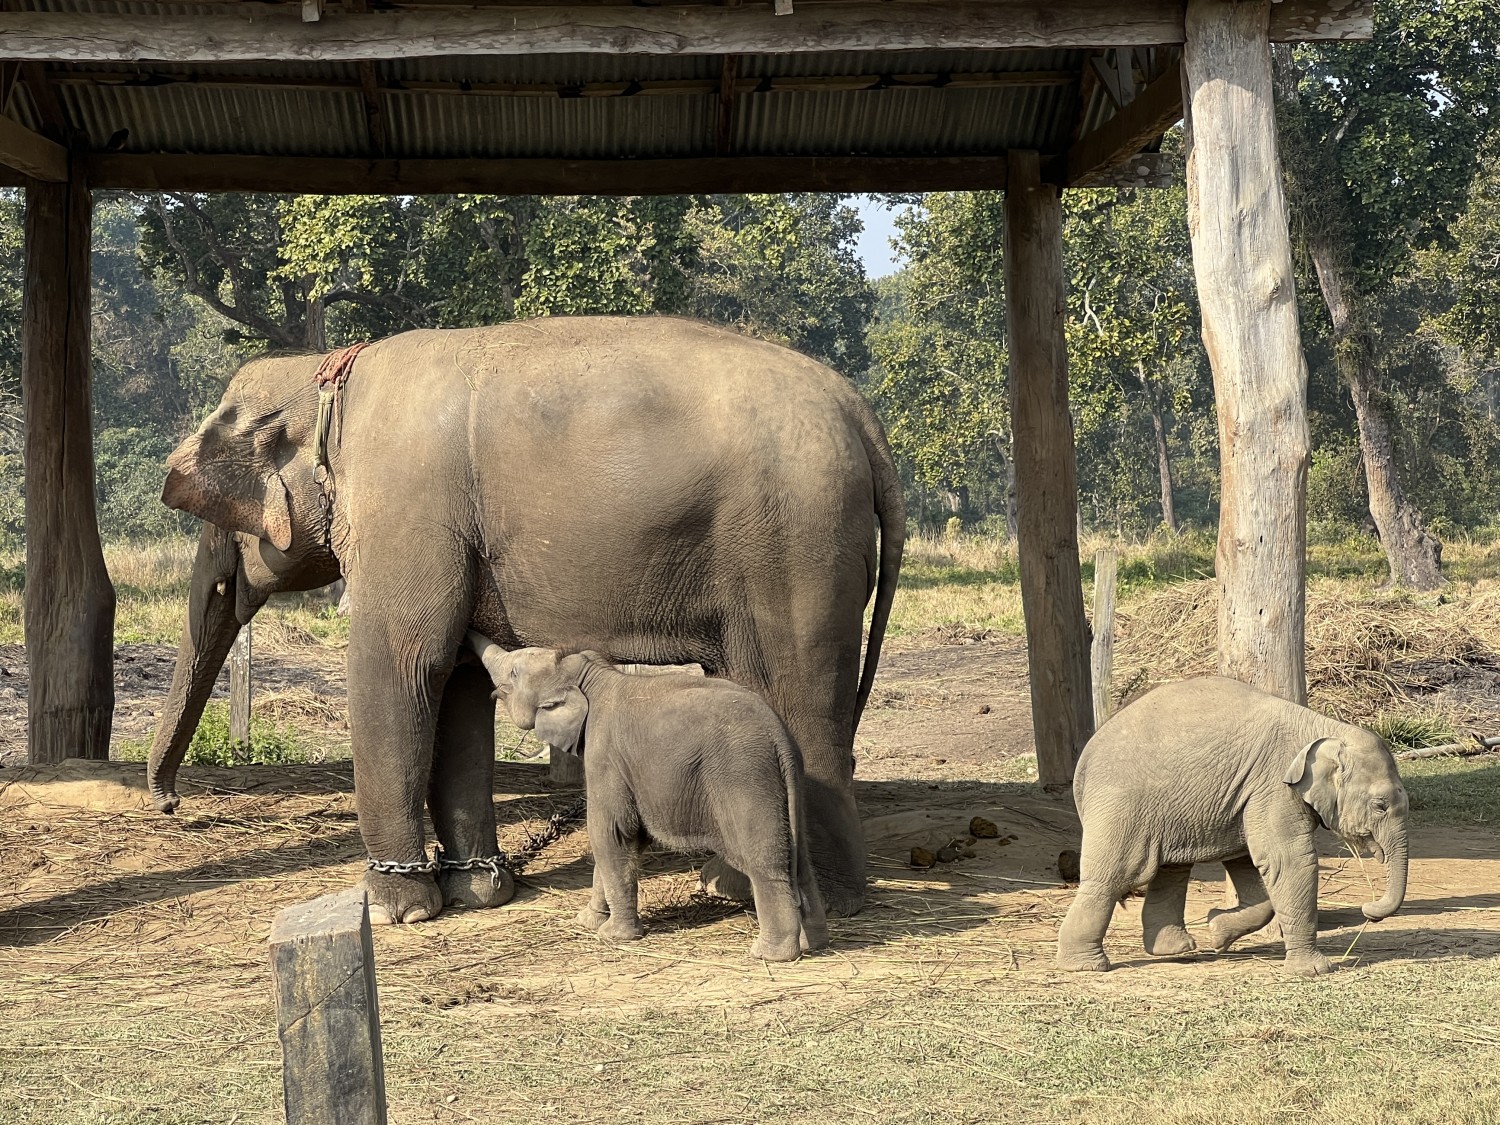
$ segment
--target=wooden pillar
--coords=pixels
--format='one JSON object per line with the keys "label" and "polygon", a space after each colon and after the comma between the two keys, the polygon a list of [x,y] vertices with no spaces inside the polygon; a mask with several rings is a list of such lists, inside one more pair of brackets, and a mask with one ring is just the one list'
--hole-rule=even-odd
{"label": "wooden pillar", "polygon": [[1217,549],[1219,672],[1258,686],[1304,703],[1305,497],[1309,452],[1306,406],[1307,369],[1300,342],[1291,250],[1278,151],[1268,34],[1271,0],[1187,0],[1183,96],[1191,140],[1187,170],[1189,224],[1206,349],[1213,369],[1221,451],[1221,514]]}
{"label": "wooden pillar", "polygon": [[1039,780],[1050,787],[1070,784],[1077,757],[1093,731],[1089,635],[1084,610],[1077,532],[1078,513],[1074,435],[1068,406],[1061,206],[1058,187],[1040,181],[1038,153],[1010,152],[1005,207],[1004,261],[1020,569]]}
{"label": "wooden pillar", "polygon": [[26,536],[25,637],[29,667],[29,761],[53,764],[69,757],[107,759],[114,701],[113,668],[114,591],[104,563],[96,518],[90,384],[90,267],[91,197],[78,160],[70,160],[71,178],[63,183],[29,182],[26,191],[26,231],[22,382],[25,420]]}
{"label": "wooden pillar", "polygon": [[251,726],[252,710],[253,673],[252,665],[253,620],[242,626],[230,650],[229,657],[229,734],[231,743],[248,751],[252,744]]}

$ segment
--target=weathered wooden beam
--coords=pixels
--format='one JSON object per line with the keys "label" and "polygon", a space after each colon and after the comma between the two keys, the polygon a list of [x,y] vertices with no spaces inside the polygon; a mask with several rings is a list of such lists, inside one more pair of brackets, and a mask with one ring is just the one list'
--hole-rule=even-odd
{"label": "weathered wooden beam", "polygon": [[446,194],[450,193],[647,195],[794,191],[875,192],[997,189],[1004,186],[1007,164],[1004,155],[964,157],[782,157],[744,156],[601,160],[489,159],[360,160],[347,158],[98,154],[90,159],[90,178],[96,187],[125,190],[306,192],[324,194]]}
{"label": "weathered wooden beam", "polygon": [[10,118],[0,116],[0,163],[36,180],[53,183],[62,183],[68,179],[69,155],[66,148],[26,128]]}
{"label": "weathered wooden beam", "polygon": [[1310,444],[1306,414],[1307,369],[1300,338],[1292,256],[1279,158],[1268,39],[1269,0],[1188,0],[1184,66],[1190,142],[1187,166],[1188,215],[1204,342],[1214,376],[1221,455],[1221,508],[1217,551],[1219,667],[1221,674],[1246,681],[1300,703],[1304,702],[1305,506]]}
{"label": "weathered wooden beam", "polygon": [[1070,784],[1077,758],[1093,730],[1089,637],[1083,602],[1077,535],[1077,479],[1074,434],[1068,403],[1068,375],[1064,327],[1066,311],[1062,249],[1062,217],[1058,187],[1041,182],[1039,156],[1033,152],[1012,152],[1004,210],[1004,273],[1018,523],[1018,547],[1039,780],[1048,787]]}
{"label": "weathered wooden beam", "polygon": [[[164,16],[147,20],[136,14],[14,12],[0,14],[0,41],[8,58],[61,62],[353,61],[457,55],[525,55],[548,53],[683,55],[767,54],[915,49],[987,50],[1182,43],[1185,34],[1181,0],[1142,0],[1126,6],[1111,0],[955,0],[949,3],[804,0],[793,15],[779,16],[767,6],[682,5],[678,6],[592,5],[489,6],[463,11],[328,13],[316,23],[303,23],[300,11],[274,5],[238,4],[225,14]],[[1275,37],[1291,40],[1369,38],[1372,0],[1284,0],[1276,5]]]}
{"label": "weathered wooden beam", "polygon": [[269,939],[279,1036],[282,1048],[286,1122],[290,1125],[383,1125],[387,1121],[378,1005],[371,934],[364,892],[350,889],[284,909],[275,917]]}
{"label": "weathered wooden beam", "polygon": [[1062,181],[1070,186],[1080,184],[1129,158],[1182,118],[1182,84],[1179,64],[1174,63],[1116,114],[1072,145],[1063,159]]}
{"label": "weathered wooden beam", "polygon": [[371,155],[377,158],[385,158],[388,153],[388,134],[386,126],[386,117],[377,73],[373,62],[363,61],[358,64],[361,94],[366,120],[366,127]]}
{"label": "weathered wooden beam", "polygon": [[1185,163],[1181,154],[1156,152],[1152,153],[1137,153],[1115,166],[1101,169],[1080,181],[1067,186],[1081,188],[1163,188],[1182,183],[1185,175]]}
{"label": "weathered wooden beam", "polygon": [[72,757],[107,759],[114,701],[113,646],[115,594],[103,560],[95,507],[90,360],[90,287],[91,195],[76,156],[62,183],[29,182],[26,192],[25,275],[22,322],[22,390],[24,417],[26,571],[24,622],[30,674],[28,692],[28,751],[32,764],[50,764]]}
{"label": "weathered wooden beam", "polygon": [[734,112],[739,56],[729,55],[722,59],[715,132],[715,151],[717,155],[726,156],[732,152],[733,146]]}
{"label": "weathered wooden beam", "polygon": [[242,626],[229,652],[229,734],[231,743],[248,750],[252,744],[251,728],[253,683],[252,652],[253,621]]}

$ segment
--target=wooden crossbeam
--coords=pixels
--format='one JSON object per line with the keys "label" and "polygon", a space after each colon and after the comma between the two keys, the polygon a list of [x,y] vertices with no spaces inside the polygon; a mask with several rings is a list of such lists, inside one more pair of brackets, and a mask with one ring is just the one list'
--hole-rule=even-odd
{"label": "wooden crossbeam", "polygon": [[87,165],[90,184],[101,189],[140,190],[300,192],[324,194],[437,194],[460,193],[579,195],[648,195],[796,191],[875,192],[1000,189],[1005,184],[1007,156],[781,157],[745,156],[599,160],[527,159],[460,159],[364,160],[350,158],[95,154]]}
{"label": "wooden crossbeam", "polygon": [[[1127,6],[1112,0],[957,0],[947,3],[802,0],[793,14],[778,16],[767,6],[682,5],[490,6],[464,11],[327,13],[315,23],[303,22],[300,9],[250,3],[238,4],[223,14],[144,17],[138,14],[0,12],[0,38],[7,58],[32,61],[209,62],[365,61],[440,56],[581,53],[665,55],[787,54],[831,51],[958,50],[1107,47],[1122,44],[1176,44],[1185,38],[1182,0],[1142,0]],[[1272,6],[1272,40],[1369,38],[1373,0],[1284,0]]]}
{"label": "wooden crossbeam", "polygon": [[[1061,70],[1023,70],[990,72],[947,72],[731,78],[733,96],[810,92],[850,92],[929,88],[942,90],[1062,86],[1076,81],[1077,73]],[[516,83],[387,79],[374,85],[383,94],[430,94],[462,97],[583,98],[701,96],[724,92],[723,75],[718,79],[627,80],[580,83]],[[72,71],[52,73],[52,84],[143,88],[262,89],[272,91],[365,91],[365,68],[374,76],[374,63],[360,62],[361,80],[357,82],[330,77],[300,78],[154,72],[136,68],[125,71]]]}
{"label": "wooden crossbeam", "polygon": [[68,152],[64,147],[26,128],[8,117],[0,117],[0,165],[40,181],[58,183],[68,180]]}
{"label": "wooden crossbeam", "polygon": [[1154,80],[1127,105],[1097,128],[1074,143],[1062,159],[1063,172],[1059,178],[1066,185],[1079,185],[1126,160],[1182,118],[1182,93],[1180,64],[1174,62],[1163,74]]}

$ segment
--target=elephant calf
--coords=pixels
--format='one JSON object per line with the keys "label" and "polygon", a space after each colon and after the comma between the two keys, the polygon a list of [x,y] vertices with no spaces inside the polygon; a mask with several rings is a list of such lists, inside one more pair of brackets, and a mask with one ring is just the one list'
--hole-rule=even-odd
{"label": "elephant calf", "polygon": [[1059,932],[1058,965],[1069,970],[1107,970],[1110,965],[1101,945],[1116,903],[1134,887],[1149,884],[1142,914],[1146,952],[1166,957],[1195,949],[1183,921],[1191,865],[1223,861],[1240,899],[1237,910],[1210,912],[1209,935],[1219,951],[1278,917],[1285,942],[1287,971],[1308,977],[1326,974],[1332,965],[1316,948],[1318,860],[1313,834],[1321,823],[1356,848],[1367,842],[1390,865],[1387,893],[1362,908],[1367,919],[1382,920],[1400,907],[1406,888],[1408,803],[1393,757],[1381,738],[1365,729],[1338,722],[1256,688],[1222,677],[1201,677],[1157,688],[1110,719],[1087,744],[1077,766],[1073,794],[1083,825],[1080,887]]}
{"label": "elephant calf", "polygon": [[528,648],[507,652],[472,632],[469,643],[479,652],[514,723],[557,749],[583,755],[588,798],[587,826],[595,861],[592,897],[577,919],[607,940],[633,940],[644,936],[637,905],[639,854],[649,839],[680,850],[714,850],[750,879],[761,932],[750,953],[765,960],[788,961],[828,944],[825,912],[808,851],[802,807],[802,761],[798,747],[772,708],[759,695],[730,681],[683,674],[634,675],[621,672],[595,653],[563,655],[552,649]]}

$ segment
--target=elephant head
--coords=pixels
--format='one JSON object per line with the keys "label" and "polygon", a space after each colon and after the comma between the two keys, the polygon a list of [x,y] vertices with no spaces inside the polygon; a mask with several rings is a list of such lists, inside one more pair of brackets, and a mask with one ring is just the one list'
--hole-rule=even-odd
{"label": "elephant head", "polygon": [[1316,738],[1293,757],[1284,779],[1317,814],[1324,825],[1354,847],[1370,843],[1378,859],[1388,863],[1388,885],[1385,897],[1362,905],[1364,916],[1377,921],[1392,915],[1401,905],[1406,891],[1408,860],[1407,828],[1409,805],[1395,762],[1383,740],[1368,731],[1357,731],[1346,737]]}
{"label": "elephant head", "polygon": [[188,609],[170,692],[155,735],[148,764],[148,783],[156,808],[169,813],[179,805],[174,777],[239,628],[248,623],[273,592],[320,588],[339,577],[339,565],[324,536],[311,445],[318,411],[314,376],[319,356],[259,360],[243,367],[231,381],[218,408],[170,456],[162,501],[204,520],[190,586]]}
{"label": "elephant head", "polygon": [[563,656],[555,650],[542,648],[525,648],[484,658],[496,686],[495,697],[504,702],[512,722],[521,730],[533,730],[541,741],[563,752],[582,754],[584,747],[583,733],[589,710],[589,702],[582,686],[583,676],[592,663],[592,654],[578,653]]}

